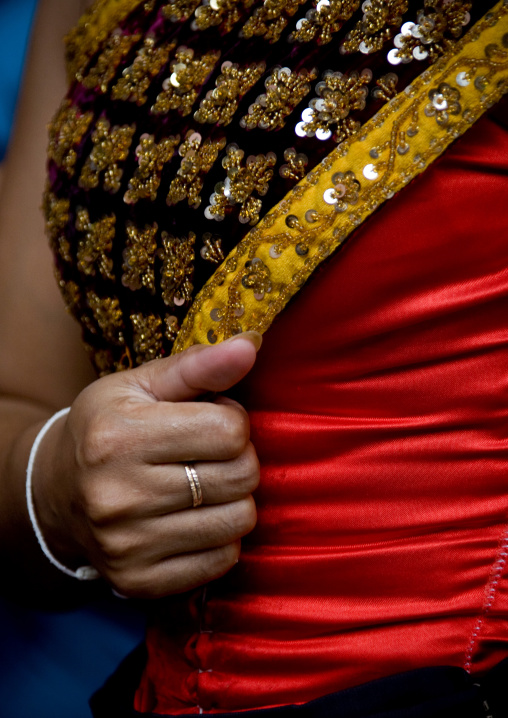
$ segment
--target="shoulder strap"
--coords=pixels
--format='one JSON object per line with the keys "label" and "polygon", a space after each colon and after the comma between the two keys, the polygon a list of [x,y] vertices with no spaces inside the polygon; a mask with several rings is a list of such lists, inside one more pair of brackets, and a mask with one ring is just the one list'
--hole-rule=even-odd
{"label": "shoulder strap", "polygon": [[502,0],[489,12],[445,55],[384,107],[354,136],[340,145],[310,173],[238,244],[195,298],[174,344],[173,354],[197,343],[212,344],[246,330],[266,331],[276,316],[300,289],[318,266],[344,243],[354,230],[384,203],[421,173],[508,91],[508,0]]}

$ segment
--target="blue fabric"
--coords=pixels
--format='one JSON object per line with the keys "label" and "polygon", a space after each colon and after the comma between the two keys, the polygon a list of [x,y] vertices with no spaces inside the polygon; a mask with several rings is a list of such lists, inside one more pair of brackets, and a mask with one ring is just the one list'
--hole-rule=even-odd
{"label": "blue fabric", "polygon": [[38,0],[0,0],[0,45],[2,56],[2,66],[0,74],[0,160],[3,158],[8,142],[24,59],[32,17]]}
{"label": "blue fabric", "polygon": [[0,715],[4,718],[90,718],[89,697],[110,675],[125,656],[143,638],[144,618],[125,600],[112,598],[92,606],[64,613],[50,613],[24,609],[0,600]]}

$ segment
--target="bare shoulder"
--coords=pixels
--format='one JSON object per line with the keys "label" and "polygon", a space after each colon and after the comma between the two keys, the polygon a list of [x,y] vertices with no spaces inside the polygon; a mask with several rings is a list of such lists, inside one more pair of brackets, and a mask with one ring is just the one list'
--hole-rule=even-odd
{"label": "bare shoulder", "polygon": [[18,109],[14,134],[3,172],[0,202],[0,333],[2,340],[0,351],[0,394],[19,395],[40,403],[58,406],[69,402],[92,377],[87,358],[81,345],[79,328],[72,318],[67,314],[54,277],[52,258],[45,235],[43,218],[40,210],[46,175],[47,126],[66,92],[66,80],[63,38],[79,17],[84,5],[83,0],[42,0],[35,24],[23,89]]}

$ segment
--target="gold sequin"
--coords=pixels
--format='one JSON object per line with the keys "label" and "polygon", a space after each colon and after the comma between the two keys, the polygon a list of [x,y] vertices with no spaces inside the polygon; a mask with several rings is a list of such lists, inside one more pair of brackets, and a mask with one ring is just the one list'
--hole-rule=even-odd
{"label": "gold sequin", "polygon": [[166,232],[162,232],[162,248],[158,253],[162,260],[161,277],[161,285],[163,301],[167,306],[181,306],[191,300],[194,287],[192,283],[194,268],[194,245],[196,237],[194,233],[190,232],[187,237],[176,237]]}
{"label": "gold sequin", "polygon": [[70,245],[64,232],[69,219],[70,200],[63,198],[59,198],[47,187],[43,197],[43,211],[46,223],[46,233],[50,241],[52,249],[66,262],[71,262],[72,258],[70,254]]}
{"label": "gold sequin", "polygon": [[82,84],[88,89],[97,89],[102,93],[106,93],[110,83],[114,78],[118,68],[122,61],[129,53],[132,48],[141,38],[140,34],[127,35],[116,29],[109,38],[104,48],[100,54],[95,64],[82,79],[78,72],[77,79],[82,81]]}
{"label": "gold sequin", "polygon": [[259,215],[263,202],[252,194],[256,193],[260,196],[264,196],[268,190],[270,181],[273,176],[273,167],[277,161],[275,153],[260,154],[256,156],[249,156],[243,166],[244,152],[237,145],[233,144],[227,148],[227,153],[222,163],[227,172],[226,180],[216,186],[215,192],[211,199],[211,203],[205,211],[205,216],[209,219],[220,220],[224,218],[230,206],[235,204],[240,205],[239,222],[254,224],[259,220]]}
{"label": "gold sequin", "polygon": [[365,54],[371,54],[381,49],[384,43],[390,39],[393,33],[401,24],[403,15],[407,12],[408,0],[369,0],[363,5],[364,13],[363,17],[346,36],[345,40],[341,48],[341,52],[350,53],[359,51]]}
{"label": "gold sequin", "polygon": [[224,259],[224,254],[222,248],[222,242],[221,238],[208,232],[203,235],[203,246],[201,247],[200,254],[203,259],[214,264],[220,264]]}
{"label": "gold sequin", "polygon": [[181,163],[175,177],[171,182],[166,201],[168,205],[174,205],[186,198],[190,207],[197,208],[202,203],[200,194],[206,174],[210,171],[216,160],[220,151],[224,148],[227,141],[223,138],[216,140],[207,139],[202,145],[202,137],[198,132],[189,131],[186,139],[179,148],[178,152],[181,157]]}
{"label": "gold sequin", "polygon": [[263,4],[255,10],[244,25],[240,33],[243,38],[261,37],[272,43],[276,42],[287,25],[290,19],[296,12],[300,5],[304,4],[307,0],[264,0]]}
{"label": "gold sequin", "polygon": [[99,176],[104,171],[103,187],[105,191],[115,193],[120,189],[123,170],[118,165],[127,159],[129,150],[136,127],[132,125],[115,126],[111,128],[110,122],[105,118],[99,118],[92,136],[93,148],[82,169],[79,181],[80,187],[87,189],[96,188],[99,184]]}
{"label": "gold sequin", "polygon": [[154,201],[157,195],[157,191],[160,185],[161,177],[164,166],[170,161],[174,153],[175,148],[180,140],[179,136],[170,136],[156,143],[153,135],[143,134],[140,139],[140,143],[136,150],[138,167],[129,183],[129,188],[124,196],[124,201],[129,204],[133,204],[142,199],[147,198]]}
{"label": "gold sequin", "polygon": [[199,109],[194,113],[194,118],[197,122],[224,125],[228,125],[232,120],[241,99],[262,75],[265,69],[265,62],[260,62],[242,66],[226,61],[221,65],[221,73],[215,82],[216,88],[208,92],[205,98],[201,101]]}
{"label": "gold sequin", "polygon": [[459,115],[462,109],[459,101],[461,96],[460,91],[456,88],[451,86],[447,83],[441,83],[438,87],[430,90],[428,94],[430,101],[424,108],[425,114],[429,117],[435,117],[437,124],[442,125],[447,125],[451,115]]}
{"label": "gold sequin", "polygon": [[88,305],[92,311],[93,317],[105,340],[113,344],[120,345],[124,344],[123,325],[123,317],[118,298],[112,297],[100,297],[92,290],[87,293],[87,301]]}
{"label": "gold sequin", "polygon": [[49,159],[54,161],[57,166],[63,168],[69,176],[72,176],[77,158],[76,147],[80,144],[92,121],[93,117],[93,112],[83,112],[76,106],[72,105],[71,100],[65,99],[49,127],[49,138],[48,155]]}
{"label": "gold sequin", "polygon": [[308,93],[311,88],[310,82],[318,77],[315,69],[310,70],[292,71],[286,67],[277,67],[265,81],[266,92],[258,97],[256,101],[249,108],[248,114],[243,117],[240,122],[241,126],[250,129],[257,127],[266,130],[274,130],[284,126],[285,119]]}
{"label": "gold sequin", "polygon": [[113,100],[120,100],[133,102],[140,106],[146,102],[148,98],[146,94],[154,77],[159,73],[167,62],[171,51],[175,46],[176,42],[167,42],[156,48],[154,37],[148,36],[144,41],[143,47],[138,51],[137,56],[132,65],[123,70],[122,76],[113,87],[111,95]]}
{"label": "gold sequin", "polygon": [[349,20],[360,4],[360,0],[316,0],[315,7],[306,14],[306,17],[298,21],[295,31],[292,32],[290,38],[292,41],[307,42],[315,40],[322,44],[326,44],[330,42],[334,33],[341,29],[344,23]]}
{"label": "gold sequin", "polygon": [[147,316],[140,313],[135,313],[130,316],[133,328],[133,344],[136,355],[136,363],[141,364],[162,357],[162,342],[163,338],[162,331],[163,324],[161,318],[152,314]]}
{"label": "gold sequin", "polygon": [[78,267],[85,275],[95,276],[97,269],[104,279],[114,280],[113,267],[113,261],[110,256],[115,235],[115,226],[116,218],[114,214],[105,216],[95,222],[91,222],[87,209],[79,209],[77,213],[76,228],[79,232],[85,233],[85,237],[79,241],[77,255]]}
{"label": "gold sequin", "polygon": [[173,109],[177,110],[184,116],[190,113],[201,88],[221,56],[219,51],[211,51],[195,58],[193,49],[182,46],[177,49],[174,60],[171,61],[170,68],[171,75],[163,81],[163,90],[158,96],[150,111],[154,114],[166,114]]}
{"label": "gold sequin", "polygon": [[158,228],[157,222],[151,225],[147,224],[142,230],[136,227],[131,221],[126,224],[126,247],[123,253],[123,263],[122,268],[125,272],[122,276],[122,284],[134,290],[144,287],[154,294],[155,290],[154,264],[157,248],[156,236]]}

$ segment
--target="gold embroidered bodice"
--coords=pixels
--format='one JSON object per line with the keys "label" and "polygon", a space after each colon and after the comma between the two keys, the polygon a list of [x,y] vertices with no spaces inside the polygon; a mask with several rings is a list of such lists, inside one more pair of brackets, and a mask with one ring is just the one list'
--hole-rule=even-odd
{"label": "gold embroidered bodice", "polygon": [[[169,354],[195,296],[226,256],[276,203],[336,147],[361,135],[361,128],[385,104],[443,55],[485,10],[479,3],[444,0],[357,0],[158,0],[99,0],[67,40],[70,89],[50,127],[49,179],[44,201],[47,229],[56,257],[57,277],[68,307],[83,326],[84,338],[99,374],[121,369]],[[357,203],[359,183],[353,173],[345,174],[334,183],[333,201],[338,212]],[[429,104],[436,123],[444,125],[462,109],[445,87]],[[270,276],[258,266],[245,280],[259,298],[270,292]],[[238,317],[246,310],[238,305]]]}

